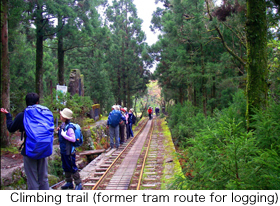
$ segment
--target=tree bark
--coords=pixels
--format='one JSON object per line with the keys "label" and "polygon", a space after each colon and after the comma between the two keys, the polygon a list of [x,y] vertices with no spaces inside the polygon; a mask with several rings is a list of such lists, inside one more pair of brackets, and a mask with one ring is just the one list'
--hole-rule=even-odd
{"label": "tree bark", "polygon": [[[36,87],[36,91],[40,98],[41,100],[43,97],[43,41],[44,37],[43,30],[43,21],[42,12],[41,14],[39,10],[38,12],[39,13],[36,17]],[[40,10],[40,8],[38,8],[36,9]]]}
{"label": "tree bark", "polygon": [[[3,107],[7,109],[10,109],[10,75],[9,66],[8,45],[8,23],[7,19],[8,11],[8,1],[6,0],[2,0],[1,19],[1,75],[1,88],[2,86],[1,93],[1,107]],[[9,146],[10,142],[9,133],[6,126],[6,120],[5,116],[2,112],[1,115],[1,147],[4,147]]]}
{"label": "tree bark", "polygon": [[57,52],[58,60],[58,79],[59,85],[65,85],[64,76],[64,58],[63,41],[63,37],[59,36],[58,39],[58,54]]}
{"label": "tree bark", "polygon": [[202,72],[201,70],[202,78],[202,84],[201,88],[203,96],[203,112],[205,116],[206,118],[207,116],[207,94],[206,83],[206,79],[204,75],[205,75],[205,67],[204,58],[203,45],[201,44],[201,58]]}
{"label": "tree bark", "polygon": [[250,129],[250,124],[252,121],[252,115],[254,115],[254,109],[261,109],[266,107],[267,102],[267,98],[268,86],[266,81],[267,79],[267,29],[266,8],[266,4],[265,0],[247,0],[247,20],[246,24],[247,46],[247,86],[246,84],[247,101],[246,116],[248,129]]}
{"label": "tree bark", "polygon": [[193,88],[191,82],[188,86],[188,90],[187,88],[188,92],[188,100],[190,103],[191,101],[194,106],[193,97]]}
{"label": "tree bark", "polygon": [[[65,85],[64,76],[64,57],[63,42],[63,38],[62,33],[61,35],[59,31],[58,36],[58,51],[57,55],[58,59],[58,81],[59,85]],[[62,27],[62,21],[60,16],[58,19],[59,26]]]}

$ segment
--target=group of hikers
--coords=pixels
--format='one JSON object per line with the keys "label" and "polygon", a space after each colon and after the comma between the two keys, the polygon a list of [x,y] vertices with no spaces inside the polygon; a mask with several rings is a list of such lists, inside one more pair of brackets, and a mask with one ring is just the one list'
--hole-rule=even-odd
{"label": "group of hikers", "polygon": [[[53,150],[54,129],[54,120],[52,112],[46,107],[39,104],[39,95],[35,93],[28,93],[25,98],[27,108],[18,114],[13,120],[12,116],[5,108],[1,108],[1,112],[6,115],[6,122],[8,131],[12,133],[17,131],[21,131],[21,138],[24,139],[22,146],[21,154],[23,154],[24,168],[27,179],[27,186],[29,190],[49,190],[48,175],[48,161],[47,157],[51,155]],[[60,113],[61,125],[57,128],[62,166],[65,176],[65,183],[60,189],[69,189],[82,190],[82,183],[76,162],[76,150],[77,142],[82,134],[79,125],[72,123],[73,113],[69,108],[64,108]],[[126,107],[122,107],[119,105],[112,105],[112,111],[108,114],[107,127],[109,129],[110,141],[110,147],[118,149],[120,145],[132,137],[134,137],[132,126],[137,121],[132,107],[128,112]],[[149,119],[152,119],[153,110],[150,106],[148,110],[149,115]],[[156,114],[158,115],[160,109],[156,108]],[[74,188],[73,180],[74,180],[75,186]]]}
{"label": "group of hikers", "polygon": [[[148,109],[149,120],[151,120],[152,119],[153,109],[150,105]],[[159,107],[155,107],[155,112],[157,117],[158,116],[160,111]]]}
{"label": "group of hikers", "polygon": [[[52,112],[46,107],[39,104],[39,95],[35,93],[28,93],[25,98],[27,108],[13,119],[11,113],[9,113],[7,109],[1,107],[1,112],[6,115],[6,123],[8,131],[12,133],[17,131],[21,131],[21,138],[25,140],[22,145],[21,153],[23,156],[24,168],[27,179],[27,186],[29,190],[49,190],[48,173],[48,161],[47,157],[51,155],[53,150],[54,129],[54,120]],[[82,183],[76,162],[76,152],[75,148],[79,134],[77,133],[79,125],[72,123],[73,113],[69,108],[64,108],[60,113],[61,125],[57,128],[62,166],[65,176],[65,183],[60,189],[69,189],[82,190]],[[127,113],[127,108],[122,108],[118,105],[114,105],[108,117],[107,126],[109,128],[110,138],[110,144],[111,148],[118,147],[131,137],[134,137],[132,129],[132,125],[135,124],[136,119],[132,107]],[[74,180],[75,186],[74,188],[73,180]],[[81,131],[79,131],[81,136],[82,136]]]}
{"label": "group of hikers", "polygon": [[134,111],[132,107],[127,113],[127,108],[125,107],[123,108],[119,105],[113,105],[112,107],[112,111],[109,113],[107,123],[107,128],[109,129],[110,141],[110,145],[111,149],[115,148],[118,149],[121,144],[122,144],[131,137],[134,137],[133,133],[132,126],[136,122],[136,118],[134,114],[133,113]]}

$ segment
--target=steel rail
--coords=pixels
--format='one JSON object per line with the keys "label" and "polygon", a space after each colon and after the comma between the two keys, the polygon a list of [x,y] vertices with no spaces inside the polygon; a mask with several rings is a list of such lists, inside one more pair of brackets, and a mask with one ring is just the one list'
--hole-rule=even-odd
{"label": "steel rail", "polygon": [[145,165],[149,150],[152,138],[152,136],[154,125],[154,120],[152,120],[152,123],[150,135],[149,139],[150,137],[148,144],[145,155],[142,165],[142,166],[139,178],[137,186],[137,189],[135,190],[139,190],[140,188],[141,183],[143,175]]}
{"label": "steel rail", "polygon": [[149,120],[147,120],[145,124],[143,126],[138,132],[131,140],[123,150],[115,159],[109,167],[100,178],[92,189],[92,190],[96,190],[97,186],[98,188],[100,184],[103,180],[110,170],[116,163],[117,161],[121,156],[133,142],[134,139],[138,138],[138,135],[141,134],[141,133],[147,124]]}

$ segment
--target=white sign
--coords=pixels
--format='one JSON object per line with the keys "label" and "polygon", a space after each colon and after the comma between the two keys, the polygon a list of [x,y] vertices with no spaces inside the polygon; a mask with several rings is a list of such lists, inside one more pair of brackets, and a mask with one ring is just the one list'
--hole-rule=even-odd
{"label": "white sign", "polygon": [[[62,92],[64,96],[67,92],[67,86],[57,85],[56,88],[56,90]],[[60,98],[57,93],[56,98],[58,101]],[[66,102],[60,102],[65,105],[66,105]]]}

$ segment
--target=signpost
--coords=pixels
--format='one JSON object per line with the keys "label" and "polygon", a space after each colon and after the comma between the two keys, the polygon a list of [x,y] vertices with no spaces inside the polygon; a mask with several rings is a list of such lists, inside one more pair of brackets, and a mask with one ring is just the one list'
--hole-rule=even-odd
{"label": "signpost", "polygon": [[[60,85],[56,85],[56,90],[57,90],[56,94],[56,98],[60,103],[64,105],[66,105],[66,101],[59,101],[62,97],[61,96],[60,98],[58,93],[65,95],[67,92],[67,86]],[[58,118],[56,118],[56,127],[58,127]]]}

